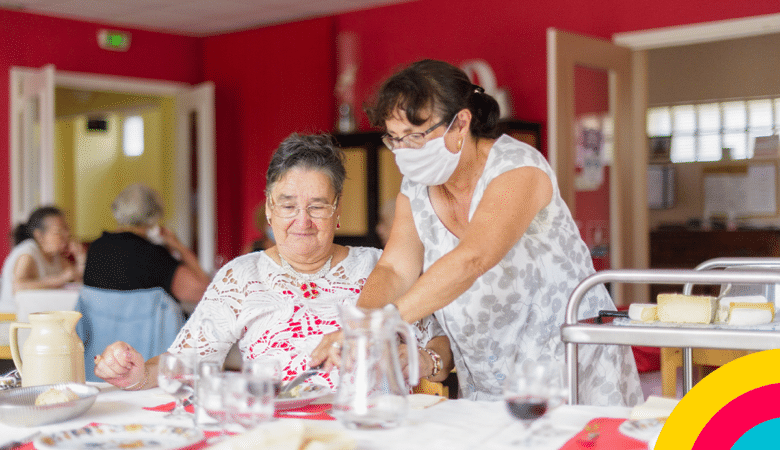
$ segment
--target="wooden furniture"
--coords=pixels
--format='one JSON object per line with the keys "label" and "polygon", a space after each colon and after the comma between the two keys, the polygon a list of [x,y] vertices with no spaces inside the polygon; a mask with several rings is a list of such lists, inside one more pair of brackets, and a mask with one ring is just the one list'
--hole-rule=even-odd
{"label": "wooden furniture", "polygon": [[[735,231],[717,230],[705,231],[689,230],[681,228],[671,228],[652,231],[650,235],[650,267],[661,269],[685,269],[694,268],[707,260],[723,257],[780,257],[780,230],[743,230]],[[660,284],[651,286],[651,302],[655,302],[658,293],[667,292],[682,292],[682,286]],[[712,290],[705,287],[698,287],[693,293],[712,294]]]}
{"label": "wooden furniture", "polygon": [[[12,313],[0,313],[0,326],[7,327],[11,323],[16,321],[16,315]],[[0,359],[12,360],[12,357],[10,347],[9,345],[2,345],[0,348]]]}
{"label": "wooden furniture", "polygon": [[[702,379],[708,373],[705,373],[705,366],[718,367],[753,352],[748,350],[738,350],[706,349],[696,348],[692,350],[692,360],[694,373],[694,377],[697,381]],[[677,369],[682,366],[682,356],[683,350],[680,348],[661,348],[661,357],[662,395],[665,397],[675,398],[677,395]]]}

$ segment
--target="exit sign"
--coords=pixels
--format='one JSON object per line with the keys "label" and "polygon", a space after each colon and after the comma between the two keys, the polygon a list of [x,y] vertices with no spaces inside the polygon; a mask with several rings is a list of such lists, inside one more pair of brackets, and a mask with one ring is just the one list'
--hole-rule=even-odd
{"label": "exit sign", "polygon": [[102,29],[98,31],[97,39],[100,48],[113,51],[127,51],[130,45],[131,35],[129,32]]}

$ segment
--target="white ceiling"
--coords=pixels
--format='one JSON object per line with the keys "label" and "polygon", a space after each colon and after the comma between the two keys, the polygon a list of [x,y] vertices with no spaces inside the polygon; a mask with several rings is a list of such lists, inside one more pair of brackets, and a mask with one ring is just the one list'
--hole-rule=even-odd
{"label": "white ceiling", "polygon": [[25,11],[33,13],[120,25],[128,27],[155,30],[194,36],[209,36],[281,23],[376,7],[390,4],[407,2],[411,0],[0,0],[0,7]]}

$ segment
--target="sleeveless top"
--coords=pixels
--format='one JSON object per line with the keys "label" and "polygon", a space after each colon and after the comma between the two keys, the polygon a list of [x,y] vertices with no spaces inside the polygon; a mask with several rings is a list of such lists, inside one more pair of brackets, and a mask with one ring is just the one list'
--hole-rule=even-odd
{"label": "sleeveless top", "polygon": [[59,255],[55,256],[51,262],[47,261],[34,239],[31,238],[23,241],[13,248],[3,264],[2,273],[0,301],[0,312],[9,312],[16,313],[17,310],[13,291],[14,267],[21,255],[28,255],[32,257],[36,266],[39,278],[61,273],[64,269],[63,259]]}
{"label": "sleeveless top", "polygon": [[[475,187],[469,213],[471,219],[491,180],[510,170],[528,166],[541,169],[552,181],[553,193],[550,203],[537,214],[522,237],[500,262],[485,273],[465,293],[434,314],[450,341],[458,376],[461,397],[477,400],[500,400],[509,364],[516,354],[527,360],[566,359],[560,332],[570,294],[580,281],[595,272],[589,250],[581,237],[569,210],[560,195],[556,177],[543,155],[531,146],[504,135],[496,141],[491,149],[483,172]],[[588,345],[579,347],[580,400],[582,404],[605,405],[634,405],[644,400],[631,347]],[[400,192],[409,198],[416,229],[424,247],[424,270],[458,245],[459,239],[448,230],[438,218],[432,206],[427,187],[404,178]],[[582,301],[579,313],[580,318],[597,316],[600,309],[614,309],[614,304],[605,288],[600,285],[590,291]],[[487,245],[491,236],[484,236]]]}

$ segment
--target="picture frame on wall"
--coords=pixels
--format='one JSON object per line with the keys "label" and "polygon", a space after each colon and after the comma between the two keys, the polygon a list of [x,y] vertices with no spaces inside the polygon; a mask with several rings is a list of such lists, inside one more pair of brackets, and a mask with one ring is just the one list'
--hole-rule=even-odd
{"label": "picture frame on wall", "polygon": [[671,162],[671,136],[655,136],[648,138],[649,142],[648,149],[649,147],[649,162],[653,164],[662,164]]}

